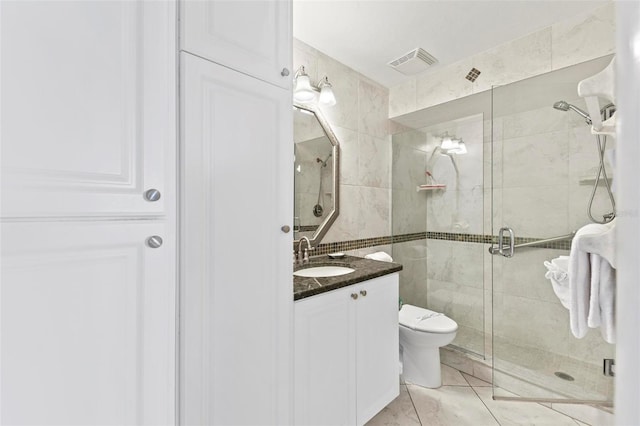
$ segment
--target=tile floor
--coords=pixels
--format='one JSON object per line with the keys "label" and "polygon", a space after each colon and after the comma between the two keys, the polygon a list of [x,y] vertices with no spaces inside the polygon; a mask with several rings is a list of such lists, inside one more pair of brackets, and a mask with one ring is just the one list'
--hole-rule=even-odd
{"label": "tile floor", "polygon": [[401,383],[399,396],[372,419],[368,422],[366,426],[439,426],[453,426],[537,425],[570,426],[586,425],[586,424],[539,404],[492,400],[491,384],[442,364],[443,387],[436,389],[429,389],[407,383]]}

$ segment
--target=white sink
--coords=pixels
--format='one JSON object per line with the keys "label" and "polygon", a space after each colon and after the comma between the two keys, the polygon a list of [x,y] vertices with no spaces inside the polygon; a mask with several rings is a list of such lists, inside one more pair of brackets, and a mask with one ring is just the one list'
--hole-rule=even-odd
{"label": "white sink", "polygon": [[331,277],[343,275],[351,273],[355,271],[354,269],[346,267],[338,266],[318,266],[299,270],[293,273],[294,276],[305,277]]}

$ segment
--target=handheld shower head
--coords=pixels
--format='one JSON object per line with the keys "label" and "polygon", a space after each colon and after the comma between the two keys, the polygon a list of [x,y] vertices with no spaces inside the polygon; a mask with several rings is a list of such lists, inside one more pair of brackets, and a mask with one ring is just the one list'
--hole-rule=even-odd
{"label": "handheld shower head", "polygon": [[563,100],[553,103],[553,107],[558,110],[564,111],[568,111],[570,109],[574,111],[584,118],[587,124],[591,126],[592,122],[591,119],[587,112],[571,104],[570,104]]}

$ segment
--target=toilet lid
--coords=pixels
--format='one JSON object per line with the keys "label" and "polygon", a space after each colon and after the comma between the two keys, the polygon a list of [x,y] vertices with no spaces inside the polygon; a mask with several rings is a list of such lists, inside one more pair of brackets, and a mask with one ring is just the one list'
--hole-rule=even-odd
{"label": "toilet lid", "polygon": [[456,331],[458,327],[457,323],[443,314],[411,305],[404,304],[399,313],[399,323],[404,326],[414,330],[435,333],[447,333]]}

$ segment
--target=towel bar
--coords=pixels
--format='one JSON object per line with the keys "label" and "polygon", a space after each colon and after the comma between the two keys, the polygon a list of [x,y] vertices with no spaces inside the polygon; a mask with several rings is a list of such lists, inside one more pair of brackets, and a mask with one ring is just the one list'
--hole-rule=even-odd
{"label": "towel bar", "polygon": [[[575,236],[575,232],[571,232],[570,234],[565,235],[546,239],[542,239],[538,240],[514,245],[514,249],[520,248],[531,247],[552,242],[561,241],[571,239]],[[492,254],[499,254],[499,247],[491,246],[488,251]],[[510,246],[503,246],[503,250],[508,249]]]}

